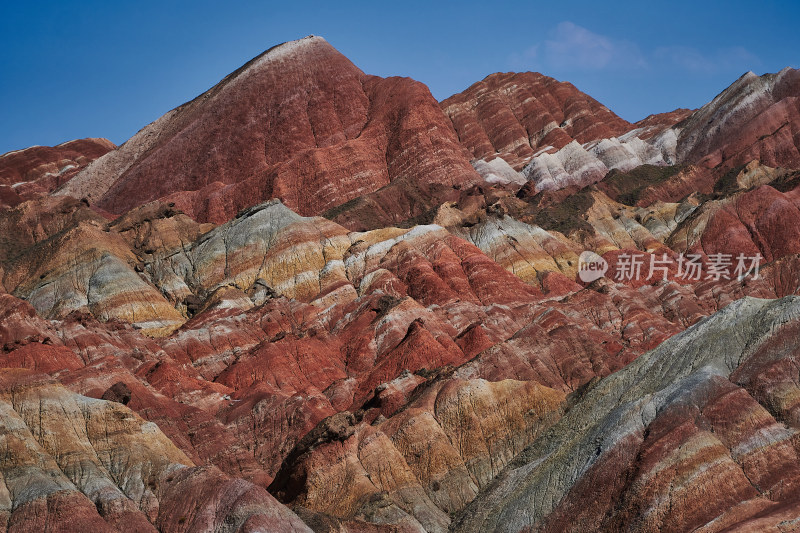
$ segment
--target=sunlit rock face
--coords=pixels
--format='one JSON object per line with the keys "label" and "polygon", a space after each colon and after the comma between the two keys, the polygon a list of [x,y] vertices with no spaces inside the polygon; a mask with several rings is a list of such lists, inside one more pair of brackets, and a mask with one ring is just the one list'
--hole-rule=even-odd
{"label": "sunlit rock face", "polygon": [[[327,295],[347,282],[342,259],[351,242],[346,229],[323,218],[307,218],[297,215],[277,200],[247,210],[225,225],[219,226],[188,246],[173,249],[153,264],[149,270],[166,285],[163,290],[171,292],[174,299],[193,293],[209,294],[220,287],[233,286],[243,291],[253,289],[258,279],[278,293],[307,302],[323,293]],[[350,295],[355,298],[355,291],[350,286]]]}
{"label": "sunlit rock face", "polygon": [[[699,111],[675,110],[629,124],[571,85],[534,73],[495,74],[439,104],[418,81],[367,76],[319,37],[273,47],[199,97],[155,121],[119,148],[95,138],[0,155],[0,435],[6,452],[0,460],[0,521],[9,531],[247,531],[304,532],[793,530],[799,512],[797,336],[800,326],[800,163],[796,158],[797,71],[744,77]],[[758,272],[713,278],[706,273],[718,255],[760,257]],[[687,278],[683,270],[686,256],[696,257],[705,274]],[[586,256],[604,271],[587,280]],[[624,275],[634,260],[642,269]]]}
{"label": "sunlit rock face", "polygon": [[600,181],[612,170],[629,171],[646,164],[651,165],[665,166],[675,161],[674,147],[653,145],[634,136],[628,139],[604,139],[581,145],[574,141],[555,153],[545,153],[534,158],[524,170],[523,175],[534,184],[537,191],[552,189],[559,189],[571,186],[585,186]]}
{"label": "sunlit rock face", "polygon": [[154,334],[170,332],[183,323],[183,317],[162,295],[158,289],[141,277],[135,268],[140,261],[128,243],[116,233],[107,231],[105,219],[81,203],[67,197],[56,197],[29,201],[0,214],[1,225],[17,238],[5,238],[6,262],[4,266],[3,284],[6,290],[29,301],[42,316],[49,318],[62,318],[74,311],[89,312],[102,320],[122,320]]}

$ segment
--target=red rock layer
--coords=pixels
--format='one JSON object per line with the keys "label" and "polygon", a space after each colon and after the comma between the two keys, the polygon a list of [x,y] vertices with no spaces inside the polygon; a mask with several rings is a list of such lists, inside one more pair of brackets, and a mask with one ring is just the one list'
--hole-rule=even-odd
{"label": "red rock layer", "polygon": [[4,206],[14,206],[26,200],[48,193],[69,180],[92,161],[117,147],[107,139],[94,139],[90,138],[70,141],[53,147],[37,146],[0,155],[0,209]]}
{"label": "red rock layer", "polygon": [[721,253],[752,256],[759,253],[767,263],[792,254],[800,254],[800,188],[788,193],[782,193],[767,184],[745,193],[714,213],[706,225],[699,242],[706,254]]}
{"label": "red rock layer", "polygon": [[49,376],[16,368],[0,369],[0,409],[3,431],[0,437],[5,451],[0,472],[6,492],[0,503],[0,525],[9,531],[82,531],[129,532],[184,531],[188,527],[198,530],[221,530],[226,525],[240,531],[309,532],[308,528],[263,489],[240,479],[233,479],[212,467],[197,467],[151,422],[146,422],[125,405],[128,398],[96,400],[71,392]]}
{"label": "red rock layer", "polygon": [[538,73],[526,72],[522,73],[495,73],[474,84],[466,90],[441,102],[442,109],[452,122],[462,144],[467,147],[475,158],[493,159],[497,154],[518,170],[537,152],[548,147],[559,149],[575,140],[581,143],[620,135],[632,128],[631,124],[617,116],[604,106],[569,83],[561,82]]}
{"label": "red rock layer", "polygon": [[691,116],[695,110],[680,108],[669,112],[653,114],[633,124],[634,128],[642,130],[636,134],[638,137],[644,140],[651,138],[666,129],[672,127]]}

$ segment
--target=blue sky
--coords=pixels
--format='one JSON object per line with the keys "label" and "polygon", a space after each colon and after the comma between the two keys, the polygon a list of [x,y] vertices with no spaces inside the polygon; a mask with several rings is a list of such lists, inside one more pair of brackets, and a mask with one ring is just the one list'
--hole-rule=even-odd
{"label": "blue sky", "polygon": [[663,2],[439,2],[257,2],[231,1],[225,6],[217,2],[110,2],[65,0],[61,2],[3,2],[0,15],[0,153],[36,144],[51,145],[78,137],[106,137],[119,144],[165,112],[198,95],[251,58],[275,44],[313,34],[321,35],[369,74],[410,76],[427,84],[439,100],[460,91],[493,72],[534,70],[571,82],[632,122],[652,113],[702,105],[746,71],[775,72],[786,66],[800,67],[800,2],[679,1]]}

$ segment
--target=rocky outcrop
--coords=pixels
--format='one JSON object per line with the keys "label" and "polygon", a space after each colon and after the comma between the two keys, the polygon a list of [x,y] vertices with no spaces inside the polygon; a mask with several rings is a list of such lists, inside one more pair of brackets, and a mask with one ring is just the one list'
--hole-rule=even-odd
{"label": "rocky outcrop", "polygon": [[171,477],[169,485],[162,490],[158,517],[155,524],[159,530],[180,532],[199,531],[266,531],[278,533],[312,533],[311,529],[298,517],[281,505],[263,488],[239,479],[231,478],[212,466],[180,469]]}
{"label": "rocky outcrop", "polygon": [[239,479],[232,479],[215,468],[197,467],[151,422],[146,422],[122,404],[78,396],[45,376],[25,370],[4,369],[0,374],[0,406],[5,454],[0,468],[4,489],[0,519],[8,531],[69,531],[93,529],[99,531],[183,531],[233,528],[240,531],[263,530],[298,533],[311,531],[301,520],[281,505],[263,489]]}
{"label": "rocky outcrop", "polygon": [[6,289],[31,302],[40,314],[49,318],[61,318],[74,311],[90,312],[101,320],[122,319],[152,334],[162,334],[173,330],[184,321],[180,313],[164,299],[161,293],[138,274],[134,267],[139,261],[122,238],[106,231],[96,220],[80,222],[30,247],[7,264],[4,280]]}
{"label": "rocky outcrop", "polygon": [[[686,239],[682,240],[677,234],[674,239],[676,247],[687,244],[689,250],[701,250],[707,255],[718,253],[752,256],[759,254],[768,262],[787,256],[800,253],[800,240],[798,235],[800,220],[800,198],[797,191],[782,193],[767,185],[763,185],[704,210],[702,215],[687,222],[685,226]],[[692,236],[699,236],[699,240],[693,241]]]}
{"label": "rocky outcrop", "polygon": [[355,519],[378,521],[410,522],[423,531],[447,531],[449,515],[463,508],[521,448],[554,421],[564,400],[564,394],[535,384],[509,380],[498,382],[449,380],[434,382],[401,412],[390,418],[367,423],[352,416],[327,419],[297,445],[270,488],[285,502],[344,520]]}
{"label": "rocky outcrop", "polygon": [[525,176],[513,169],[503,158],[497,157],[488,161],[481,159],[477,159],[472,162],[474,168],[479,173],[486,183],[493,184],[507,184],[524,185],[526,181]]}
{"label": "rocky outcrop", "polygon": [[582,187],[600,181],[612,170],[629,171],[644,165],[655,165],[664,166],[674,162],[674,143],[671,147],[669,140],[659,137],[652,145],[635,136],[626,136],[619,139],[613,138],[590,142],[583,145],[573,141],[555,153],[545,153],[535,157],[523,171],[525,177],[537,191],[565,188],[571,186]]}
{"label": "rocky outcrop", "polygon": [[458,519],[455,531],[574,531],[590,529],[601,531],[703,528],[713,532],[729,527],[779,527],[800,505],[794,485],[800,480],[793,422],[778,416],[769,403],[760,404],[747,385],[762,368],[761,380],[785,383],[779,375],[771,377],[757,361],[794,364],[795,335],[800,309],[796,297],[775,301],[745,299],[668,341],[619,372],[593,385],[564,417],[516,459]]}
{"label": "rocky outcrop", "polygon": [[101,531],[156,531],[152,524],[158,513],[158,494],[171,471],[193,464],[153,424],[145,421],[125,407],[118,404],[82,397],[70,392],[48,377],[24,370],[6,369],[0,373],[2,423],[5,454],[0,469],[4,481],[3,524],[11,530],[65,530],[69,528],[96,528]]}
{"label": "rocky outcrop", "polygon": [[209,232],[193,243],[187,243],[158,256],[147,268],[157,286],[175,302],[183,301],[189,295],[198,294],[205,296],[222,287],[231,286],[255,294],[257,280],[278,294],[304,301],[323,298],[332,303],[338,299],[354,298],[357,294],[346,278],[342,259],[351,242],[346,229],[323,218],[300,217],[277,200],[244,211],[232,221]]}
{"label": "rocky outcrop", "polygon": [[575,243],[557,233],[550,233],[538,226],[526,224],[508,216],[501,218],[492,218],[471,227],[453,227],[453,233],[473,243],[492,259],[524,281],[533,284],[541,285],[545,272],[558,272],[563,274],[569,279],[575,279],[578,266],[578,257],[581,251]]}

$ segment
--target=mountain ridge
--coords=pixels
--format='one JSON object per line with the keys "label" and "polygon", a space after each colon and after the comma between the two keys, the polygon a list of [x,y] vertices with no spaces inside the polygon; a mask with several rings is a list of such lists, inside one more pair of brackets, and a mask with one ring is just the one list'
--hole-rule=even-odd
{"label": "mountain ridge", "polygon": [[[196,98],[168,112],[118,148],[96,138],[9,153],[0,161],[0,306],[0,436],[6,444],[0,471],[0,530],[89,529],[104,531],[250,531],[352,533],[415,533],[457,531],[777,530],[793,526],[800,506],[800,390],[797,386],[800,279],[800,164],[798,160],[800,73],[791,69],[765,77],[744,76],[699,110],[676,110],[628,123],[570,84],[532,73],[496,73],[440,103],[419,81],[366,75],[319,36],[271,47]],[[734,270],[743,258],[758,260],[755,271]],[[586,279],[586,251],[601,275]]]}

